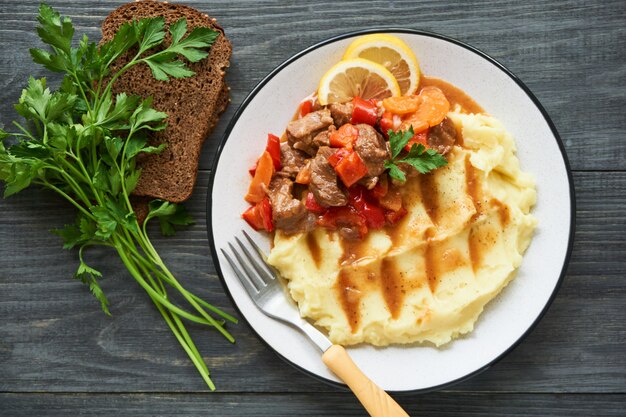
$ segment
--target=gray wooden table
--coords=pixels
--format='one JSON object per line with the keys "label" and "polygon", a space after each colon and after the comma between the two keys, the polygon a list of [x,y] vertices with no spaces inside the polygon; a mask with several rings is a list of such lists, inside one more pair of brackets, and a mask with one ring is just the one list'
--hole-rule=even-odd
{"label": "gray wooden table", "polygon": [[[622,1],[515,1],[495,2],[327,1],[186,1],[218,18],[235,46],[228,78],[233,101],[205,146],[197,186],[188,206],[198,223],[171,238],[156,238],[157,246],[171,268],[191,289],[230,312],[234,311],[221,286],[210,257],[206,233],[205,204],[210,165],[228,121],[248,92],[275,66],[303,48],[334,35],[361,28],[388,25],[434,31],[467,42],[496,58],[524,81],[544,105],[561,134],[571,163],[577,196],[577,234],[571,263],[559,294],[543,320],[519,347],[489,370],[468,381],[433,394],[397,396],[412,416],[528,415],[580,416],[625,415],[626,403],[626,3]],[[288,366],[256,338],[244,322],[232,329],[238,343],[231,345],[212,331],[196,329],[192,332],[219,388],[210,394],[156,310],[111,251],[93,251],[88,259],[106,274],[102,287],[111,301],[112,317],[106,317],[82,283],[72,279],[77,253],[62,250],[59,239],[47,230],[73,221],[72,210],[52,195],[38,190],[28,190],[8,200],[0,200],[0,416],[137,415],[288,416],[364,415],[353,396],[317,381]],[[42,76],[45,71],[31,63],[27,50],[38,42],[34,30],[38,0],[0,0],[0,122],[7,124],[16,117],[12,107],[29,75]],[[99,27],[106,14],[124,1],[114,0],[49,0],[52,5],[73,18],[78,31],[99,39]]]}

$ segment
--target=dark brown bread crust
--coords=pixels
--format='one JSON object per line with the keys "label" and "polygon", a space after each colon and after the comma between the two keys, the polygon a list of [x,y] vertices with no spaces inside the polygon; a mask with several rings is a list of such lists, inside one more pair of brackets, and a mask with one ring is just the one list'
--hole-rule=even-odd
{"label": "dark brown bread crust", "polygon": [[[151,0],[144,0],[123,5],[111,13],[102,24],[103,42],[110,40],[123,23],[141,18],[163,16],[167,27],[184,16],[187,20],[188,30],[198,27],[210,27],[222,32],[211,47],[208,58],[196,63],[187,63],[197,75],[184,79],[172,79],[168,82],[154,80],[149,68],[141,64],[132,68],[116,81],[113,91],[137,94],[143,97],[153,96],[155,108],[168,114],[168,127],[163,131],[155,133],[151,140],[157,143],[165,142],[168,146],[161,154],[138,157],[138,165],[143,171],[133,195],[158,198],[174,202],[184,201],[191,195],[196,179],[201,148],[204,141],[217,122],[219,117],[229,102],[227,86],[224,79],[224,71],[229,65],[232,48],[222,29],[213,18],[187,6],[167,3]],[[114,69],[123,66],[129,58],[124,56],[114,64]],[[170,43],[169,32],[165,40],[166,45]]]}

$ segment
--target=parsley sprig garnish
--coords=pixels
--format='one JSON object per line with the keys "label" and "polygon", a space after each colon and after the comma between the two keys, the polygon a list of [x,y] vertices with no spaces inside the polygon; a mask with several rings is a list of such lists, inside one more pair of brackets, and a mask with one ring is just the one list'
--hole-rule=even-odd
{"label": "parsley sprig garnish", "polygon": [[399,156],[414,134],[413,128],[411,127],[406,131],[401,131],[395,132],[389,129],[388,133],[392,157],[390,160],[385,161],[385,168],[389,170],[389,177],[403,182],[406,181],[406,174],[399,168],[398,164],[408,164],[423,174],[427,173],[439,167],[447,165],[447,161],[445,157],[433,149],[426,149],[423,144],[413,144],[407,154],[400,158]]}
{"label": "parsley sprig garnish", "polygon": [[[166,145],[149,145],[147,133],[165,129],[167,114],[152,108],[152,100],[122,93],[113,94],[113,85],[121,75],[136,65],[148,65],[157,80],[188,77],[194,74],[182,58],[190,62],[197,62],[205,58],[218,33],[208,28],[196,28],[188,34],[186,19],[181,19],[170,26],[171,44],[164,46],[165,33],[163,17],[144,19],[122,25],[112,40],[99,46],[84,36],[73,46],[74,29],[70,19],[61,15],[43,3],[39,10],[37,34],[49,49],[30,49],[33,60],[51,71],[64,74],[60,87],[52,91],[44,79],[30,78],[15,108],[25,123],[13,122],[18,131],[10,133],[0,129],[0,179],[5,183],[4,196],[8,197],[31,185],[35,185],[52,190],[69,202],[78,212],[76,222],[55,231],[63,240],[65,249],[78,248],[79,265],[74,277],[87,284],[106,314],[110,314],[109,303],[98,282],[103,274],[85,262],[84,256],[87,249],[93,246],[111,247],[116,251],[132,276],[148,294],[210,388],[214,389],[207,367],[186,329],[183,320],[214,327],[230,341],[235,341],[224,327],[224,320],[238,322],[235,318],[209,304],[184,288],[167,268],[147,235],[146,224],[152,219],[158,218],[163,234],[173,234],[175,225],[189,225],[192,221],[183,207],[166,201],[154,200],[149,205],[149,212],[143,225],[139,225],[129,198],[139,179],[141,172],[134,161],[139,154],[160,153]],[[186,310],[173,301],[167,292],[173,289],[192,307]],[[112,71],[113,65],[124,53],[131,57],[122,68]]]}

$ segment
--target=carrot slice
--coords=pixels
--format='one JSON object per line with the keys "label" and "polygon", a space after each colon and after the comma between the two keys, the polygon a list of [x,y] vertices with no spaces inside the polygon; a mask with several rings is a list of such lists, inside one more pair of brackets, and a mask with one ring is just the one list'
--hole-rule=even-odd
{"label": "carrot slice", "polygon": [[401,96],[399,97],[391,97],[383,99],[383,105],[386,110],[399,115],[403,115],[415,112],[418,108],[421,100],[418,96]]}
{"label": "carrot slice", "polygon": [[296,183],[301,184],[307,185],[310,183],[311,171],[310,164],[311,166],[311,159],[307,160],[307,161],[305,165],[298,173],[295,180]]}
{"label": "carrot slice", "polygon": [[427,86],[421,90],[419,95],[420,101],[419,105],[416,111],[406,117],[402,124],[401,129],[406,130],[412,126],[415,133],[421,132],[429,127],[435,126],[442,122],[450,108],[450,104],[444,94],[439,88],[432,86]]}
{"label": "carrot slice", "polygon": [[421,90],[419,96],[422,100],[418,109],[416,112],[416,117],[420,120],[425,120],[431,127],[437,125],[443,121],[450,108],[450,104],[444,94],[438,87],[428,86]]}
{"label": "carrot slice", "polygon": [[245,196],[245,200],[250,203],[258,203],[262,201],[266,194],[265,191],[269,185],[274,171],[274,165],[273,160],[269,152],[265,150],[258,161],[255,174],[250,184],[247,195]]}

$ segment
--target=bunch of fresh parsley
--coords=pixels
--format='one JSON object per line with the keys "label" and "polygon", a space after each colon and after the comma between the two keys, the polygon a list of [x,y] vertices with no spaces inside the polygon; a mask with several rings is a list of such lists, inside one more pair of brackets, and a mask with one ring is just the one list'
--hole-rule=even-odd
{"label": "bunch of fresh parsley", "polygon": [[414,137],[414,132],[412,126],[406,131],[401,131],[395,132],[389,129],[388,133],[392,157],[391,159],[385,162],[385,168],[389,170],[389,176],[394,179],[404,182],[406,181],[406,174],[399,168],[398,164],[408,164],[423,174],[427,173],[439,167],[447,165],[447,161],[444,156],[433,149],[426,149],[424,145],[413,143],[407,154],[401,158],[399,157],[402,151],[408,143],[410,139]]}
{"label": "bunch of fresh parsley", "polygon": [[[54,91],[47,87],[45,78],[39,79],[30,78],[15,108],[26,122],[14,124],[18,131],[10,133],[0,129],[0,179],[5,182],[5,198],[33,184],[54,191],[74,206],[79,213],[76,222],[55,232],[63,238],[65,249],[78,248],[79,265],[75,277],[88,285],[105,312],[109,314],[108,301],[98,283],[101,273],[84,262],[84,251],[91,246],[108,246],[116,251],[132,276],[146,291],[210,388],[215,390],[205,363],[185,327],[184,320],[214,327],[230,341],[235,341],[224,327],[225,320],[237,323],[236,319],[204,301],[184,288],[170,272],[148,238],[145,227],[149,220],[157,218],[165,235],[173,233],[173,225],[187,225],[192,221],[182,207],[165,201],[155,200],[149,204],[149,213],[143,225],[139,225],[129,198],[141,174],[135,163],[136,155],[162,152],[164,145],[149,146],[147,133],[165,129],[167,114],[153,109],[150,99],[123,93],[112,94],[113,85],[120,75],[136,65],[148,65],[157,80],[194,76],[181,57],[192,63],[205,58],[218,33],[208,28],[196,28],[188,34],[185,18],[170,25],[171,45],[164,45],[165,27],[163,18],[143,19],[122,25],[112,41],[99,46],[84,36],[73,46],[74,29],[69,17],[64,17],[43,3],[39,10],[37,34],[50,50],[30,49],[33,60],[52,71],[64,74],[60,87]],[[166,292],[174,288],[191,307],[188,311],[175,303]],[[120,69],[112,72],[111,65],[125,53],[133,57]]]}

